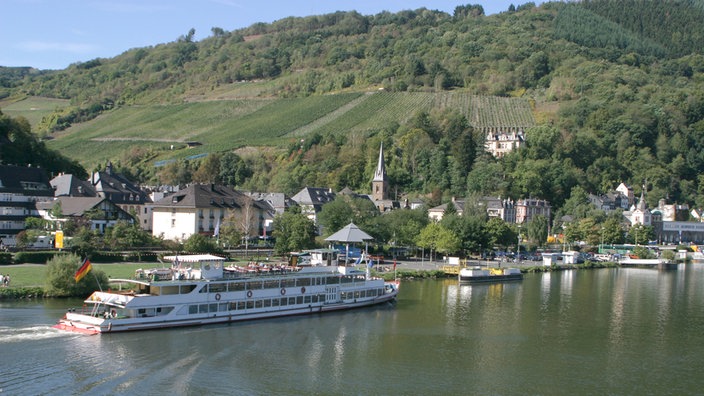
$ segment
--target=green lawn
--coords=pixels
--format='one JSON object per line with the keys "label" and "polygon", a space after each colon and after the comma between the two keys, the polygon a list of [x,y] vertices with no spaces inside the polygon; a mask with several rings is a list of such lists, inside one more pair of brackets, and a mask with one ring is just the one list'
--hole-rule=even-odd
{"label": "green lawn", "polygon": [[[0,273],[4,275],[9,274],[11,280],[10,287],[43,287],[46,273],[46,265],[38,265],[20,265],[0,266]],[[110,278],[133,278],[136,269],[143,268],[151,268],[158,267],[160,264],[152,263],[121,263],[99,264],[92,263],[93,270],[104,271]],[[92,276],[90,273],[86,276]]]}

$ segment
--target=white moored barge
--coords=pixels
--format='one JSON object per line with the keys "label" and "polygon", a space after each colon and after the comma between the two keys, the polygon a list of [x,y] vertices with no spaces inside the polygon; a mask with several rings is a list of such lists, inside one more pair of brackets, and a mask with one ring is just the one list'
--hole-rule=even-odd
{"label": "white moored barge", "polygon": [[487,283],[494,282],[515,281],[522,280],[523,276],[520,270],[516,268],[507,268],[503,269],[499,268],[494,268],[482,269],[479,267],[472,267],[470,268],[462,268],[459,272],[458,278],[460,282],[467,283]]}
{"label": "white moored barge", "polygon": [[224,259],[214,255],[165,256],[175,264],[170,268],[138,272],[136,279],[115,279],[111,281],[131,285],[130,291],[96,291],[85,300],[83,309],[70,309],[54,328],[93,334],[197,325],[315,313],[363,307],[395,300],[399,289],[399,282],[387,282],[380,278],[369,277],[369,273],[345,266],[281,267],[277,266],[229,267],[224,269]]}

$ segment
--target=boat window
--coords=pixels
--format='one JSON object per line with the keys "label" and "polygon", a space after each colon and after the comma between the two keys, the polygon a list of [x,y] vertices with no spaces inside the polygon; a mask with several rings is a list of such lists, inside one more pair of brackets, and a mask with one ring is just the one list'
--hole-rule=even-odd
{"label": "boat window", "polygon": [[199,293],[207,293],[208,291],[208,286],[207,284],[203,286],[199,291]]}
{"label": "boat window", "polygon": [[229,304],[229,310],[233,311],[237,309],[237,303],[233,302],[232,302],[230,303]]}
{"label": "boat window", "polygon": [[314,284],[317,285],[323,285],[324,283],[324,278],[319,277],[315,277],[317,278],[314,278]]}
{"label": "boat window", "polygon": [[255,308],[262,308],[263,306],[263,301],[261,300],[255,300]]}
{"label": "boat window", "polygon": [[304,299],[304,303],[309,304],[310,304],[312,300],[311,301],[311,296],[305,296]]}
{"label": "boat window", "polygon": [[280,301],[280,305],[283,306],[287,306],[288,304],[288,298],[281,298]]}
{"label": "boat window", "polygon": [[254,306],[254,302],[253,300],[250,300],[246,301],[246,308],[248,309],[252,309]]}
{"label": "boat window", "polygon": [[295,305],[296,303],[296,297],[290,297],[288,302],[290,306],[291,305]]}
{"label": "boat window", "polygon": [[223,283],[214,283],[209,285],[209,292],[212,293],[216,293],[223,292],[227,291],[227,284]]}
{"label": "boat window", "polygon": [[306,286],[310,286],[311,284],[311,279],[309,278],[301,278],[297,280],[297,286],[299,287]]}
{"label": "boat window", "polygon": [[151,286],[150,294],[156,296],[161,295],[161,287],[159,286]]}
{"label": "boat window", "polygon": [[352,276],[342,276],[341,279],[341,283],[345,284],[348,283],[352,283],[354,281],[354,277]]}
{"label": "boat window", "polygon": [[222,312],[228,311],[229,307],[229,304],[227,303],[220,303],[219,306],[219,311]]}
{"label": "boat window", "polygon": [[264,300],[263,301],[263,306],[266,307],[271,307],[271,301],[270,299],[266,299]]}
{"label": "boat window", "polygon": [[189,308],[189,314],[194,314],[198,313],[198,305],[190,305]]}
{"label": "boat window", "polygon": [[228,290],[231,291],[241,291],[245,290],[245,283],[243,282],[230,282],[229,285]]}
{"label": "boat window", "polygon": [[261,281],[250,281],[248,282],[247,283],[247,289],[250,290],[262,289],[263,282]]}
{"label": "boat window", "polygon": [[241,301],[237,303],[237,310],[244,310],[245,308],[245,302],[243,301]]}
{"label": "boat window", "polygon": [[272,300],[272,307],[278,307],[280,302],[281,301],[277,298],[273,299]]}
{"label": "boat window", "polygon": [[200,304],[199,307],[199,313],[208,313],[208,304]]}
{"label": "boat window", "polygon": [[340,282],[340,277],[334,276],[329,276],[328,278],[327,276],[326,284],[328,285],[332,285],[339,284]]}
{"label": "boat window", "polygon": [[218,303],[211,303],[213,304],[209,304],[209,312],[217,312],[218,310]]}
{"label": "boat window", "polygon": [[296,280],[294,279],[296,278],[290,278],[286,279],[283,279],[281,282],[281,286],[282,288],[286,288],[295,287]]}
{"label": "boat window", "polygon": [[272,288],[277,289],[280,287],[280,283],[278,279],[274,280],[268,280],[264,281],[264,287],[265,289],[269,289]]}
{"label": "boat window", "polygon": [[360,298],[360,293],[359,291],[355,291],[354,294],[354,298],[357,299],[355,298]]}
{"label": "boat window", "polygon": [[296,303],[299,304],[303,304],[303,296],[300,296],[296,297]]}
{"label": "boat window", "polygon": [[161,295],[172,295],[179,294],[179,287],[178,285],[175,285],[171,286],[162,286],[161,289]]}
{"label": "boat window", "polygon": [[196,286],[197,285],[181,285],[180,288],[180,294],[187,294],[194,290]]}

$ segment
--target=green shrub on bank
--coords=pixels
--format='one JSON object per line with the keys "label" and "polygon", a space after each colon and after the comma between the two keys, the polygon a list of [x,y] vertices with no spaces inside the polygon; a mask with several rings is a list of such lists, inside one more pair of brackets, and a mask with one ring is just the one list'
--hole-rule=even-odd
{"label": "green shrub on bank", "polygon": [[[82,264],[83,259],[75,254],[67,254],[54,257],[47,264],[47,270],[45,282],[45,292],[47,296],[58,297],[82,297],[90,295],[96,288],[108,289],[108,278],[105,273],[94,268],[78,282],[75,281],[74,274]],[[101,287],[96,284],[96,281],[100,283]]]}
{"label": "green shrub on bank", "polygon": [[2,252],[4,253],[0,253],[0,265],[6,265],[13,264],[13,256],[12,254],[7,252]]}
{"label": "green shrub on bank", "polygon": [[15,253],[14,258],[14,263],[20,264],[21,263],[42,264],[46,264],[49,260],[58,255],[63,255],[67,253],[60,251],[23,251]]}
{"label": "green shrub on bank", "polygon": [[13,287],[9,288],[0,288],[0,300],[5,299],[12,299],[31,298],[44,297],[45,293],[43,288],[39,287],[24,287],[16,288]]}

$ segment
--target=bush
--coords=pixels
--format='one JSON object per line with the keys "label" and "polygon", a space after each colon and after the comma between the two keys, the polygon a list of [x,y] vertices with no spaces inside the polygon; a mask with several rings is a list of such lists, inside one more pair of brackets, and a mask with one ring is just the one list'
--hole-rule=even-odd
{"label": "bush", "polygon": [[65,255],[65,252],[55,251],[23,251],[21,252],[17,252],[14,257],[14,263],[23,263],[44,264],[54,257],[58,255]]}
{"label": "bush", "polygon": [[13,257],[11,253],[3,252],[4,253],[0,253],[0,265],[6,265],[13,264]]}
{"label": "bush", "polygon": [[[46,296],[59,297],[83,297],[87,296],[97,289],[101,288],[108,289],[108,279],[104,272],[93,269],[77,283],[74,279],[74,274],[81,265],[84,260],[75,254],[67,254],[65,255],[58,255],[47,262],[47,268],[45,290]],[[100,283],[100,287],[96,282],[96,279]]]}
{"label": "bush", "polygon": [[9,288],[0,288],[0,300],[5,299],[35,298],[44,296],[44,290],[39,287],[24,287],[16,288],[13,287]]}

